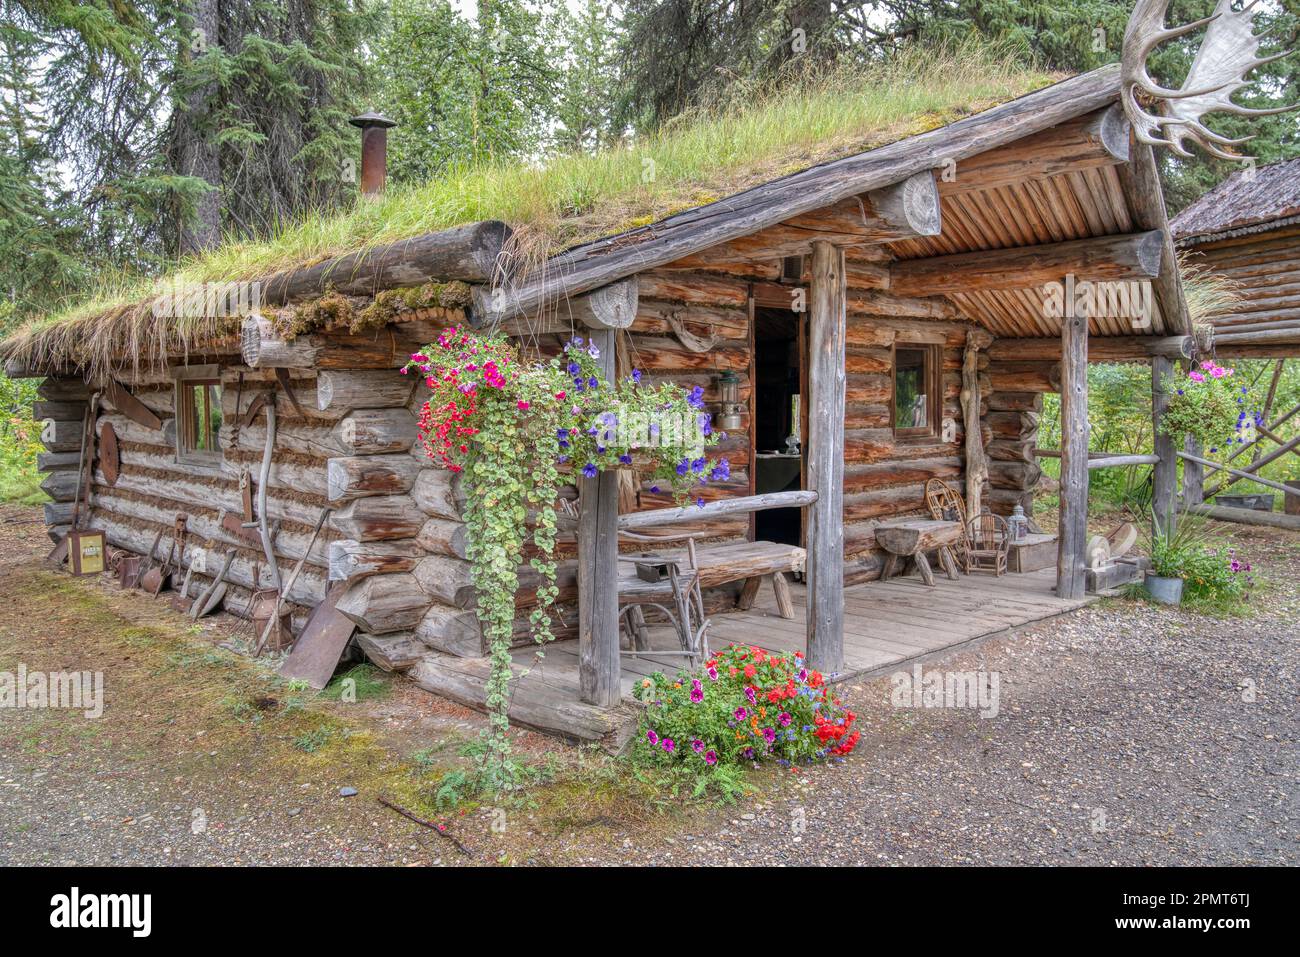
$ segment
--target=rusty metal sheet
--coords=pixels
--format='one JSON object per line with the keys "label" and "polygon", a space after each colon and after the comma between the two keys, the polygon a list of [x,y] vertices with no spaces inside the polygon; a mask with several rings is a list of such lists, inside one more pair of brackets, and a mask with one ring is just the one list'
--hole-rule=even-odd
{"label": "rusty metal sheet", "polygon": [[109,487],[115,486],[120,476],[121,462],[119,443],[113,425],[109,422],[104,422],[100,432],[98,453],[100,466],[106,483]]}
{"label": "rusty metal sheet", "polygon": [[323,689],[329,681],[356,626],[354,622],[336,610],[335,605],[347,589],[347,582],[340,581],[331,585],[325,599],[314,610],[279,672],[285,679],[302,679],[315,689]]}

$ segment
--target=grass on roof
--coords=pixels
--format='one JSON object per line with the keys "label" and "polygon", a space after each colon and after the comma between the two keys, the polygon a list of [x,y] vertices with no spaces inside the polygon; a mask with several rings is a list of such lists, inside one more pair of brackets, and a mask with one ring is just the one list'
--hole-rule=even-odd
{"label": "grass on roof", "polygon": [[[971,44],[940,49],[913,48],[886,61],[765,87],[731,91],[724,100],[676,119],[657,133],[596,155],[561,155],[540,164],[496,162],[450,170],[430,183],[391,189],[379,201],[359,202],[345,211],[310,212],[272,236],[255,241],[231,241],[201,257],[180,262],[167,280],[196,283],[247,280],[469,222],[499,218],[516,229],[517,255],[534,264],[564,248],[649,223],[789,173],[932,129],[1047,85],[1055,78],[1018,62],[1005,51]],[[156,279],[110,281],[83,302],[67,305],[20,328],[2,347],[7,356],[30,361],[70,355],[101,369],[111,353],[127,351],[143,359],[175,355],[221,331],[217,320],[157,320],[141,304],[151,297]]]}

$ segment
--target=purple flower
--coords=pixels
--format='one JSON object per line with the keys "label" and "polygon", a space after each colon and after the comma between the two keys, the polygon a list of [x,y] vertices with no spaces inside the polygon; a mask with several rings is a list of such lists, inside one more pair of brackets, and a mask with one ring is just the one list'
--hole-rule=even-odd
{"label": "purple flower", "polygon": [[698,703],[702,701],[704,697],[703,689],[697,685],[696,687],[693,687],[690,693],[690,700],[694,703]]}
{"label": "purple flower", "polygon": [[792,721],[792,716],[786,712],[781,712],[778,717],[778,722],[784,727],[789,726]]}
{"label": "purple flower", "polygon": [[706,412],[701,414],[697,417],[697,421],[702,434],[707,437],[712,434],[711,415]]}
{"label": "purple flower", "polygon": [[769,744],[773,744],[776,738],[776,734],[773,728],[767,727],[762,730],[762,734],[764,738]]}
{"label": "purple flower", "polygon": [[709,474],[709,480],[714,482],[727,480],[730,476],[730,469],[728,459],[722,457],[714,466]]}
{"label": "purple flower", "polygon": [[635,384],[640,385],[642,380],[642,374],[641,370],[637,369],[633,369],[631,375],[632,380]]}
{"label": "purple flower", "polygon": [[700,385],[695,385],[687,397],[688,404],[695,408],[702,408],[704,404],[703,399],[703,389]]}
{"label": "purple flower", "polygon": [[745,694],[750,703],[752,704],[756,703],[756,693],[754,688],[751,686],[745,688]]}
{"label": "purple flower", "polygon": [[742,752],[742,756],[748,760],[753,760],[755,756],[755,753],[752,747],[748,747]]}
{"label": "purple flower", "polygon": [[632,455],[625,453],[618,456],[618,461],[623,464],[632,464]]}
{"label": "purple flower", "polygon": [[650,488],[650,492],[653,494],[660,494],[660,489],[658,485],[652,485]]}
{"label": "purple flower", "polygon": [[672,753],[675,749],[675,742],[670,738],[665,737],[660,744],[665,752]]}
{"label": "purple flower", "polygon": [[587,384],[589,388],[594,390],[598,388],[599,384],[598,380],[595,376],[589,377],[589,379]]}
{"label": "purple flower", "polygon": [[680,476],[684,476],[688,474],[690,466],[688,459],[683,459],[675,468],[676,473]]}
{"label": "purple flower", "polygon": [[704,749],[704,745],[703,741],[699,739],[693,740],[691,745],[692,749],[695,753],[701,753]]}
{"label": "purple flower", "polygon": [[653,730],[649,730],[647,733],[647,739],[651,745],[656,745],[659,740],[657,733]]}
{"label": "purple flower", "polygon": [[588,462],[581,470],[582,475],[587,478],[593,478],[597,476],[599,469],[592,463]]}
{"label": "purple flower", "polygon": [[716,752],[711,749],[705,753],[704,758],[706,764],[711,765],[715,764],[718,760]]}
{"label": "purple flower", "polygon": [[707,464],[706,458],[702,457],[694,460],[690,463],[691,471],[696,474],[701,474],[704,470]]}
{"label": "purple flower", "polygon": [[716,667],[709,667],[706,672],[711,681],[718,681],[718,673]]}
{"label": "purple flower", "polygon": [[576,376],[581,370],[581,368],[577,362],[570,362],[567,366],[568,373],[572,376]]}
{"label": "purple flower", "polygon": [[737,707],[733,713],[734,718],[738,721],[744,721],[748,716],[748,712],[746,708],[742,707]]}

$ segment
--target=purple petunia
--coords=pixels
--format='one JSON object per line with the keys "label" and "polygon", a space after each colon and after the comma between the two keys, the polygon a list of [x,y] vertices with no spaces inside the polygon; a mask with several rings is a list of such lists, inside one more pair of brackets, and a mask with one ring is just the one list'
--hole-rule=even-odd
{"label": "purple petunia", "polygon": [[744,721],[748,716],[748,710],[743,707],[737,707],[733,713],[734,718],[738,721]]}
{"label": "purple petunia", "polygon": [[647,739],[651,745],[656,745],[659,740],[657,733],[653,730],[649,730],[647,733]]}
{"label": "purple petunia", "polygon": [[702,408],[704,404],[703,399],[703,389],[700,385],[695,385],[687,397],[687,401],[693,408]]}
{"label": "purple petunia", "polygon": [[701,753],[704,749],[704,742],[699,739],[693,740],[691,745],[692,749],[695,753]]}
{"label": "purple petunia", "polygon": [[672,738],[666,737],[662,739],[661,746],[665,752],[672,753],[675,749],[675,743]]}
{"label": "purple petunia", "polygon": [[705,753],[704,758],[706,764],[711,765],[715,764],[718,759],[716,752],[711,749]]}
{"label": "purple petunia", "polygon": [[584,465],[581,471],[582,475],[587,478],[594,478],[597,476],[599,469],[592,463],[589,462]]}

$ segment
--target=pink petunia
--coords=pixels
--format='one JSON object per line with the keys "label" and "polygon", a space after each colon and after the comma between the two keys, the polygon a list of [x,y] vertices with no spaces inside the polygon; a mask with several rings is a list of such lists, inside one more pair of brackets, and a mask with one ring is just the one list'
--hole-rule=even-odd
{"label": "pink petunia", "polygon": [[1189,378],[1196,382],[1204,382],[1205,378],[1204,374],[1197,370],[1194,370],[1189,373]]}

